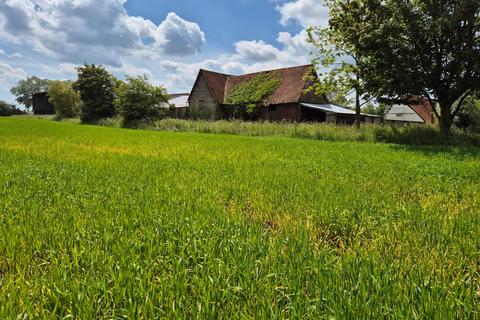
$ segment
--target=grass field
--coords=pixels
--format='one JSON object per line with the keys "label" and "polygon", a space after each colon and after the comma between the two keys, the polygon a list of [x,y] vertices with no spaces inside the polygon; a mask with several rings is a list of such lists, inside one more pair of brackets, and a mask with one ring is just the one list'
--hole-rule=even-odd
{"label": "grass field", "polygon": [[0,119],[0,319],[53,318],[203,318],[252,318],[370,319],[375,318],[474,319],[480,316],[480,149],[398,146],[379,143],[332,142],[274,137],[252,137],[215,134],[160,132],[99,127],[32,119]]}

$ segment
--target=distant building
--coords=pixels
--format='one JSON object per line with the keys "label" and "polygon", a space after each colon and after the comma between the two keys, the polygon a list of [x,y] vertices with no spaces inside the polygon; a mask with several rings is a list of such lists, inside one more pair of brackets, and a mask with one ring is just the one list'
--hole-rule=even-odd
{"label": "distant building", "polygon": [[51,115],[55,114],[55,110],[53,105],[49,102],[47,92],[39,92],[41,93],[37,93],[32,96],[32,102],[33,110],[34,114],[39,115]]}
{"label": "distant building", "polygon": [[186,118],[188,114],[188,105],[189,93],[181,93],[177,94],[171,94],[170,97],[169,102],[174,108],[172,111],[172,116],[176,118]]}
{"label": "distant building", "polygon": [[428,99],[419,97],[415,97],[410,100],[409,104],[395,104],[390,107],[385,114],[385,121],[389,123],[398,124],[406,124],[410,123],[425,124],[433,124],[435,120],[433,108]]}
{"label": "distant building", "polygon": [[[348,109],[330,104],[325,95],[319,96],[312,92],[305,92],[310,85],[305,79],[314,72],[311,64],[302,66],[272,70],[238,76],[230,75],[204,70],[200,70],[188,99],[190,116],[204,118],[212,120],[224,119],[228,117],[226,110],[226,97],[235,87],[247,83],[258,75],[278,74],[282,82],[271,96],[267,105],[263,105],[258,116],[257,120],[280,121],[298,121],[341,123],[350,124],[354,122],[355,112]],[[381,121],[381,118],[376,120],[368,115],[362,115],[363,120],[368,122]]]}

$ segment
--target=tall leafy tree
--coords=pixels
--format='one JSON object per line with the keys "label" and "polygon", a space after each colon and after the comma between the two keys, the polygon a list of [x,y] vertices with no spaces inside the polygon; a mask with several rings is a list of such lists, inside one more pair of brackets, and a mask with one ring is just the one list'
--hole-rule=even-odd
{"label": "tall leafy tree", "polygon": [[19,81],[15,87],[11,88],[10,92],[15,96],[17,102],[24,105],[26,109],[30,109],[32,106],[32,98],[34,94],[42,92],[46,92],[48,88],[48,79],[43,79],[33,76],[26,79]]}
{"label": "tall leafy tree", "polygon": [[330,28],[338,33],[348,35],[346,41],[355,48],[356,53],[360,59],[359,69],[365,82],[365,89],[372,94],[385,100],[396,101],[408,100],[412,96],[425,96],[435,106],[434,110],[444,134],[449,134],[455,117],[461,110],[466,98],[480,88],[480,1],[476,0],[335,0],[334,5],[340,14],[330,21]]}
{"label": "tall leafy tree", "polygon": [[150,83],[147,76],[143,76],[133,77],[127,76],[126,81],[121,83],[117,88],[117,96],[115,100],[115,104],[119,113],[122,115],[127,122],[135,120],[154,120],[166,114],[170,107],[168,102],[169,98],[166,89],[160,86],[155,86]]}
{"label": "tall leafy tree", "polygon": [[73,88],[79,92],[82,101],[81,114],[82,121],[89,122],[103,118],[112,117],[115,113],[116,110],[114,105],[115,95],[115,89],[117,85],[117,80],[102,66],[97,66],[94,64],[86,64],[77,68],[78,79],[74,84]]}
{"label": "tall leafy tree", "polygon": [[356,113],[356,125],[360,126],[360,115],[362,105],[370,100],[370,97],[364,88],[364,80],[359,69],[360,57],[356,51],[355,43],[350,41],[350,33],[348,28],[333,28],[334,24],[341,22],[346,25],[352,24],[355,17],[344,13],[337,0],[326,0],[325,3],[329,9],[330,17],[330,24],[327,28],[313,27],[308,30],[308,40],[315,48],[313,55],[313,62],[317,70],[321,70],[319,77],[319,81],[312,81],[312,88],[316,93],[320,95],[324,94],[329,95],[334,102],[345,105],[351,104],[351,99],[348,97],[353,93]]}
{"label": "tall leafy tree", "polygon": [[72,82],[68,81],[62,81],[56,80],[49,83],[48,93],[49,101],[54,105],[56,116],[63,118],[71,118],[75,117],[79,115],[82,103],[79,92],[74,90]]}

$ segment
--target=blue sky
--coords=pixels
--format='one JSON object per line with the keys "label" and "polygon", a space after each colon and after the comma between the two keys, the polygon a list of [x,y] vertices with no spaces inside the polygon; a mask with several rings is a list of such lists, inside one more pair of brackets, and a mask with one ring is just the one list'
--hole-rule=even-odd
{"label": "blue sky", "polygon": [[14,102],[8,90],[21,79],[33,75],[51,79],[75,79],[75,66],[84,62],[102,64],[117,76],[147,74],[155,84],[163,85],[171,92],[188,92],[200,68],[234,74],[238,74],[268,69],[309,63],[311,49],[307,43],[305,28],[312,25],[325,25],[329,15],[320,0],[101,0],[0,0],[0,99]]}

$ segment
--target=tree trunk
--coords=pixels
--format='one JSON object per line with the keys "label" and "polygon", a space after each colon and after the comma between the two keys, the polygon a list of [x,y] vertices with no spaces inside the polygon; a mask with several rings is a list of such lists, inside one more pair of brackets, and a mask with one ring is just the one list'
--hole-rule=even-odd
{"label": "tree trunk", "polygon": [[355,119],[355,123],[358,130],[360,127],[361,117],[361,113],[360,96],[357,88],[355,91],[355,96],[356,103],[355,108],[356,114]]}
{"label": "tree trunk", "polygon": [[440,117],[440,129],[443,134],[447,136],[451,134],[451,128],[453,124],[453,116],[451,112],[451,106],[446,106],[443,104],[440,105],[441,110]]}

